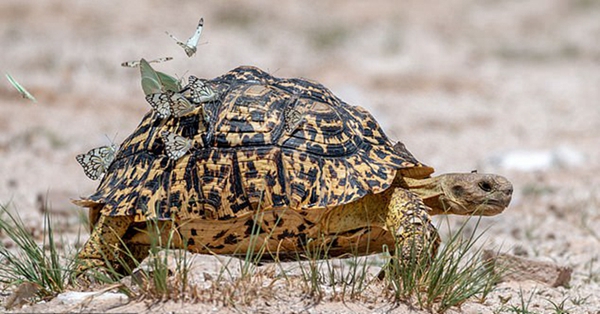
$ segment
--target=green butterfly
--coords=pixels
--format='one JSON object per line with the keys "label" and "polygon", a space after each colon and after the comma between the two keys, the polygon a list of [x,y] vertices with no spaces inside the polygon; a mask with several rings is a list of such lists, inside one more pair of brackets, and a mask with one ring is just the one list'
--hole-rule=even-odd
{"label": "green butterfly", "polygon": [[179,81],[175,78],[171,76],[161,72],[155,71],[145,59],[140,60],[141,83],[143,91],[146,96],[159,93],[163,93],[167,91],[177,92],[181,90],[181,86]]}

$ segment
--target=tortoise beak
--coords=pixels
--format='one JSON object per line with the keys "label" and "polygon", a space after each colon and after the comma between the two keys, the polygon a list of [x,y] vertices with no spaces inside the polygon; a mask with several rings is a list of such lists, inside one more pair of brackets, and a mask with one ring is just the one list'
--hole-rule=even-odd
{"label": "tortoise beak", "polygon": [[512,184],[505,178],[501,176],[492,174],[466,173],[461,174],[448,174],[446,178],[442,181],[442,189],[444,193],[441,200],[448,213],[463,215],[471,215],[492,216],[501,213],[509,204],[512,198],[513,188]]}

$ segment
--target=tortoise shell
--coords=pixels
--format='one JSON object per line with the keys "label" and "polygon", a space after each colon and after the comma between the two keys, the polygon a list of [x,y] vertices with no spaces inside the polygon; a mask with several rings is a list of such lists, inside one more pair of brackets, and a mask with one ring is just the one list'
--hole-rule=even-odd
{"label": "tortoise shell", "polygon": [[[190,77],[190,82],[181,92],[196,108],[184,116],[161,119],[154,110],[147,113],[138,127],[121,145],[118,153],[95,193],[82,202],[89,204],[104,204],[100,214],[112,216],[131,215],[138,221],[154,218],[167,220],[197,218],[225,220],[254,211],[258,208],[289,208],[302,211],[337,206],[355,201],[370,193],[379,193],[389,188],[398,174],[418,178],[428,177],[434,170],[422,164],[398,142],[394,147],[374,118],[363,108],[346,104],[321,85],[304,79],[288,79],[276,78],[256,67],[240,67],[212,80],[199,80],[217,93],[218,97],[208,102],[199,102],[196,77]],[[191,140],[191,147],[187,153],[177,160],[170,159],[165,152],[165,144],[161,134],[164,130]]]}

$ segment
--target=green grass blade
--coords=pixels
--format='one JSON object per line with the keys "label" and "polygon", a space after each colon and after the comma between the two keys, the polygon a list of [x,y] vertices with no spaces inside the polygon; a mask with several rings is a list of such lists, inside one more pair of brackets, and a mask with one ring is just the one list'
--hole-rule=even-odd
{"label": "green grass blade", "polygon": [[3,260],[0,264],[0,282],[12,285],[17,285],[23,282],[35,283],[39,287],[38,296],[43,297],[52,296],[64,291],[68,280],[73,272],[73,263],[68,261],[65,267],[57,246],[51,219],[47,211],[44,215],[43,240],[41,246],[36,242],[33,236],[27,229],[18,214],[11,214],[5,206],[0,205],[0,232],[6,235],[14,244],[15,248],[12,250],[0,245],[0,256]]}
{"label": "green grass blade", "polygon": [[21,94],[23,98],[26,98],[36,103],[37,101],[34,96],[30,93],[8,73],[5,73],[5,75],[8,80],[13,87]]}

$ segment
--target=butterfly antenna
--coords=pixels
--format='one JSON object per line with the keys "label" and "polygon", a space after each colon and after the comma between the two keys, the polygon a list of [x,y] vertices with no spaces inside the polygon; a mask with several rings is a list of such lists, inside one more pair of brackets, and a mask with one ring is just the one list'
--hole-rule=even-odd
{"label": "butterfly antenna", "polygon": [[278,68],[273,71],[270,70],[270,68],[267,68],[267,72],[272,75],[274,75],[281,69],[279,68]]}
{"label": "butterfly antenna", "polygon": [[104,134],[105,136],[111,144],[111,145],[116,146],[115,142],[117,135],[118,137],[118,132],[115,132],[115,134],[113,138],[112,137],[112,141],[111,138],[109,138],[107,134]]}
{"label": "butterfly antenna", "polygon": [[179,75],[175,74],[176,78],[177,76],[178,81],[182,87],[183,85],[184,87],[185,76],[189,71],[190,70],[186,70],[182,75],[180,78]]}

